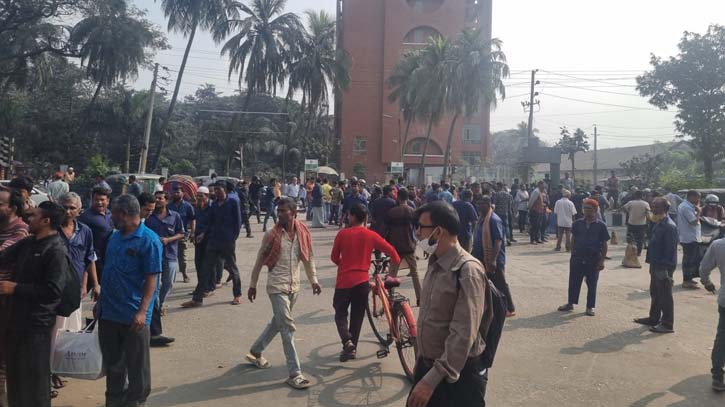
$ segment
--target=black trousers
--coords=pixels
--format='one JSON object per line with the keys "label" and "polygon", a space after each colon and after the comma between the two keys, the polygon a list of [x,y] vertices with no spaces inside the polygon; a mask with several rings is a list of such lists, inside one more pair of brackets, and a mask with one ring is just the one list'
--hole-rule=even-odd
{"label": "black trousers", "polygon": [[505,295],[506,299],[507,307],[507,311],[511,312],[515,312],[515,308],[509,286],[506,281],[505,274],[505,267],[498,267],[497,265],[495,273],[492,275],[489,274],[489,277],[494,285],[501,293]]}
{"label": "black trousers", "polygon": [[642,250],[644,245],[645,237],[647,230],[647,225],[631,225],[627,224],[628,243],[630,240],[636,243],[638,256],[641,255]]}
{"label": "black trousers", "polygon": [[714,380],[722,381],[724,372],[723,367],[725,364],[725,307],[720,306],[718,307],[719,317],[716,336],[711,354],[712,368],[711,372]]}
{"label": "black trousers", "polygon": [[672,277],[674,273],[674,267],[668,267],[656,265],[650,265],[650,288],[651,304],[649,317],[651,321],[661,322],[665,326],[669,328],[673,328],[674,318],[674,306],[672,290],[673,286],[673,282]]}
{"label": "black trousers", "polygon": [[178,259],[179,271],[184,279],[188,279],[187,270],[187,264],[186,253],[188,238],[185,238],[178,241]]}
{"label": "black trousers", "polygon": [[682,264],[683,278],[684,281],[690,281],[699,276],[699,268],[703,256],[701,244],[697,242],[690,243],[681,243],[683,250]]}
{"label": "black trousers", "polygon": [[50,381],[51,327],[42,330],[27,332],[9,332],[7,338],[6,364],[7,368],[7,394],[10,407],[50,407]]}
{"label": "black trousers", "polygon": [[[367,282],[349,288],[341,289],[336,287],[333,298],[333,306],[335,310],[335,321],[340,338],[343,345],[350,340],[357,346],[363,321],[365,316],[365,309],[370,288],[369,283]],[[348,308],[350,318],[348,323]]]}
{"label": "black trousers", "polygon": [[208,289],[208,283],[210,276],[216,273],[216,271],[224,265],[229,270],[233,283],[233,293],[234,297],[239,297],[242,295],[240,275],[236,264],[235,241],[216,244],[209,243],[204,258],[204,264],[202,267],[202,274],[199,278],[199,281],[193,295],[193,300],[197,302],[203,302],[204,294]]}
{"label": "black trousers", "polygon": [[149,328],[145,326],[138,332],[131,331],[131,326],[100,319],[98,328],[100,345],[106,371],[106,407],[121,407],[134,403],[144,403],[150,394],[151,384],[149,345]]}
{"label": "black trousers", "polygon": [[153,337],[159,336],[163,334],[163,328],[161,318],[161,307],[160,302],[157,297],[154,302],[154,305],[152,313],[152,317],[151,322],[149,328],[150,336]]}
{"label": "black trousers", "polygon": [[540,234],[540,230],[542,223],[542,214],[533,211],[529,211],[530,227],[529,229],[530,239],[531,242],[540,241],[541,239]]}
{"label": "black trousers", "polygon": [[[454,383],[448,383],[445,379],[436,387],[427,405],[429,407],[485,407],[485,397],[488,378],[488,370],[483,368],[479,359],[475,357],[469,358],[460,373],[459,379]],[[418,358],[414,372],[414,387],[433,367],[432,361]]]}
{"label": "black trousers", "polygon": [[528,216],[528,211],[519,210],[518,213],[519,213],[518,220],[518,225],[520,233],[524,233],[526,224],[526,220]]}
{"label": "black trousers", "polygon": [[251,236],[251,227],[249,221],[249,214],[246,210],[242,210],[241,213],[241,217],[242,223],[245,229],[247,236]]}

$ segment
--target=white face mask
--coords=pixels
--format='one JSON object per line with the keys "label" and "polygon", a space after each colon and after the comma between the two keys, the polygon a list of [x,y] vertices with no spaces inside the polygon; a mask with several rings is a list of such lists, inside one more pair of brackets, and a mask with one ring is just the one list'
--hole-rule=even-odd
{"label": "white face mask", "polygon": [[[419,248],[429,255],[434,254],[438,246],[438,242],[437,239],[433,239],[431,238],[437,229],[436,227],[431,235],[427,238],[423,240],[416,240],[416,244],[418,248]],[[435,243],[431,243],[432,239],[434,242]]]}

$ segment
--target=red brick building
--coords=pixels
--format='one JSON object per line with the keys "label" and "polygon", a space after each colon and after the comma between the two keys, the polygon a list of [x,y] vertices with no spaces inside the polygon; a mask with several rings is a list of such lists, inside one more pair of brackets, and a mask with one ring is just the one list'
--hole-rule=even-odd
{"label": "red brick building", "polygon": [[[340,170],[349,177],[363,171],[368,180],[382,181],[391,177],[389,164],[400,161],[402,140],[404,136],[405,123],[397,103],[390,103],[387,98],[389,91],[385,81],[407,48],[422,46],[435,33],[454,39],[465,26],[480,26],[485,36],[491,37],[491,0],[338,0],[341,45],[352,55],[351,85],[343,95],[338,125],[340,148]],[[467,121],[460,120],[455,129],[451,157],[453,165],[480,165],[486,154],[490,120],[489,108],[484,108],[482,113]],[[410,180],[417,180],[426,133],[426,123],[417,122],[411,126],[404,152],[405,171]],[[439,179],[442,171],[450,118],[446,118],[433,131],[425,164],[427,176]]]}

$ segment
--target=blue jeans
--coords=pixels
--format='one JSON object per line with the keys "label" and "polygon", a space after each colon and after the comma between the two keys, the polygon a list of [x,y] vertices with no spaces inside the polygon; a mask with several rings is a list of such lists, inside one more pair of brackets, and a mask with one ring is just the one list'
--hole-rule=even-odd
{"label": "blue jeans", "polygon": [[294,342],[294,333],[296,329],[292,312],[294,306],[297,298],[297,293],[286,294],[282,293],[276,294],[269,294],[273,312],[273,318],[256,341],[251,348],[251,353],[257,355],[261,355],[266,348],[277,335],[280,334],[286,359],[287,366],[290,378],[301,374],[301,369]]}
{"label": "blue jeans", "polygon": [[277,223],[277,219],[276,208],[274,202],[271,202],[268,207],[265,216],[263,224],[263,231],[267,231],[267,221],[271,216],[275,224]]}
{"label": "blue jeans", "polygon": [[330,203],[326,202],[323,202],[323,223],[325,223],[329,222],[330,218],[330,207],[331,207]]}
{"label": "blue jeans", "polygon": [[723,379],[723,367],[725,364],[725,308],[720,306],[718,307],[719,315],[719,320],[717,328],[717,332],[711,355],[712,367],[711,373],[712,373],[713,380],[722,381]]}
{"label": "blue jeans", "polygon": [[159,297],[160,307],[164,305],[165,300],[172,289],[174,280],[179,268],[178,262],[174,261],[168,261],[164,260],[162,264],[161,285],[159,291]]}

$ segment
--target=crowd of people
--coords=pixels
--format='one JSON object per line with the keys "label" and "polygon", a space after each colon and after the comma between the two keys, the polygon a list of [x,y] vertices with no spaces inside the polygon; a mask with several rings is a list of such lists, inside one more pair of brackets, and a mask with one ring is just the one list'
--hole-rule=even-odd
{"label": "crowd of people", "polygon": [[[4,362],[9,406],[49,406],[64,380],[51,374],[50,363],[56,331],[84,329],[81,306],[64,318],[58,311],[67,301],[65,287],[75,284],[81,297],[91,296],[106,373],[106,406],[143,406],[151,390],[150,347],[173,345],[175,339],[162,331],[168,297],[177,279],[189,284],[186,256],[192,244],[197,281],[190,300],[181,305],[188,309],[200,307],[223,286],[224,269],[232,286],[231,305],[243,304],[242,276],[237,265],[236,242],[243,230],[252,239],[250,219],[256,218],[264,233],[251,274],[246,299],[255,302],[261,271],[267,269],[266,290],[274,316],[250,348],[245,360],[261,370],[271,366],[263,355],[276,335],[281,336],[288,372],[285,383],[298,390],[313,385],[304,375],[295,346],[294,308],[301,288],[300,264],[316,296],[322,293],[316,270],[312,228],[339,227],[329,258],[338,269],[332,302],[341,346],[340,362],[355,359],[369,288],[370,257],[390,256],[390,277],[398,277],[400,270],[408,268],[419,313],[415,381],[407,402],[408,406],[483,406],[489,367],[478,358],[487,347],[480,329],[492,319],[490,285],[504,296],[506,317],[516,317],[513,295],[506,278],[507,247],[519,243],[514,237],[514,224],[531,245],[547,244],[550,232],[556,234],[555,252],[570,252],[567,302],[557,309],[568,313],[578,304],[582,283],[587,282],[586,315],[595,316],[597,281],[608,255],[607,209],[626,215],[627,239],[650,266],[650,315],[633,320],[658,333],[674,333],[674,304],[672,293],[679,243],[682,247],[683,287],[695,289],[697,277],[708,291],[717,291],[708,276],[716,266],[725,272],[725,238],[705,246],[700,226],[705,216],[722,221],[725,213],[716,196],[701,197],[697,191],[688,192],[685,199],[671,192],[632,188],[620,198],[617,176],[587,192],[566,175],[556,187],[548,177],[534,184],[491,182],[454,184],[443,182],[417,187],[400,177],[387,183],[368,185],[364,179],[330,180],[323,177],[264,181],[256,176],[236,184],[213,177],[189,197],[178,184],[161,179],[153,191],[147,191],[132,177],[122,194],[112,195],[111,187],[101,176],[91,192],[90,207],[83,211],[83,197],[71,191],[69,174],[58,172],[48,186],[49,201],[38,204],[29,198],[34,184],[28,177],[16,177],[0,195],[0,363]],[[712,358],[713,389],[725,391],[725,294],[719,295],[720,317]],[[428,262],[424,273],[417,254],[423,253]]]}

